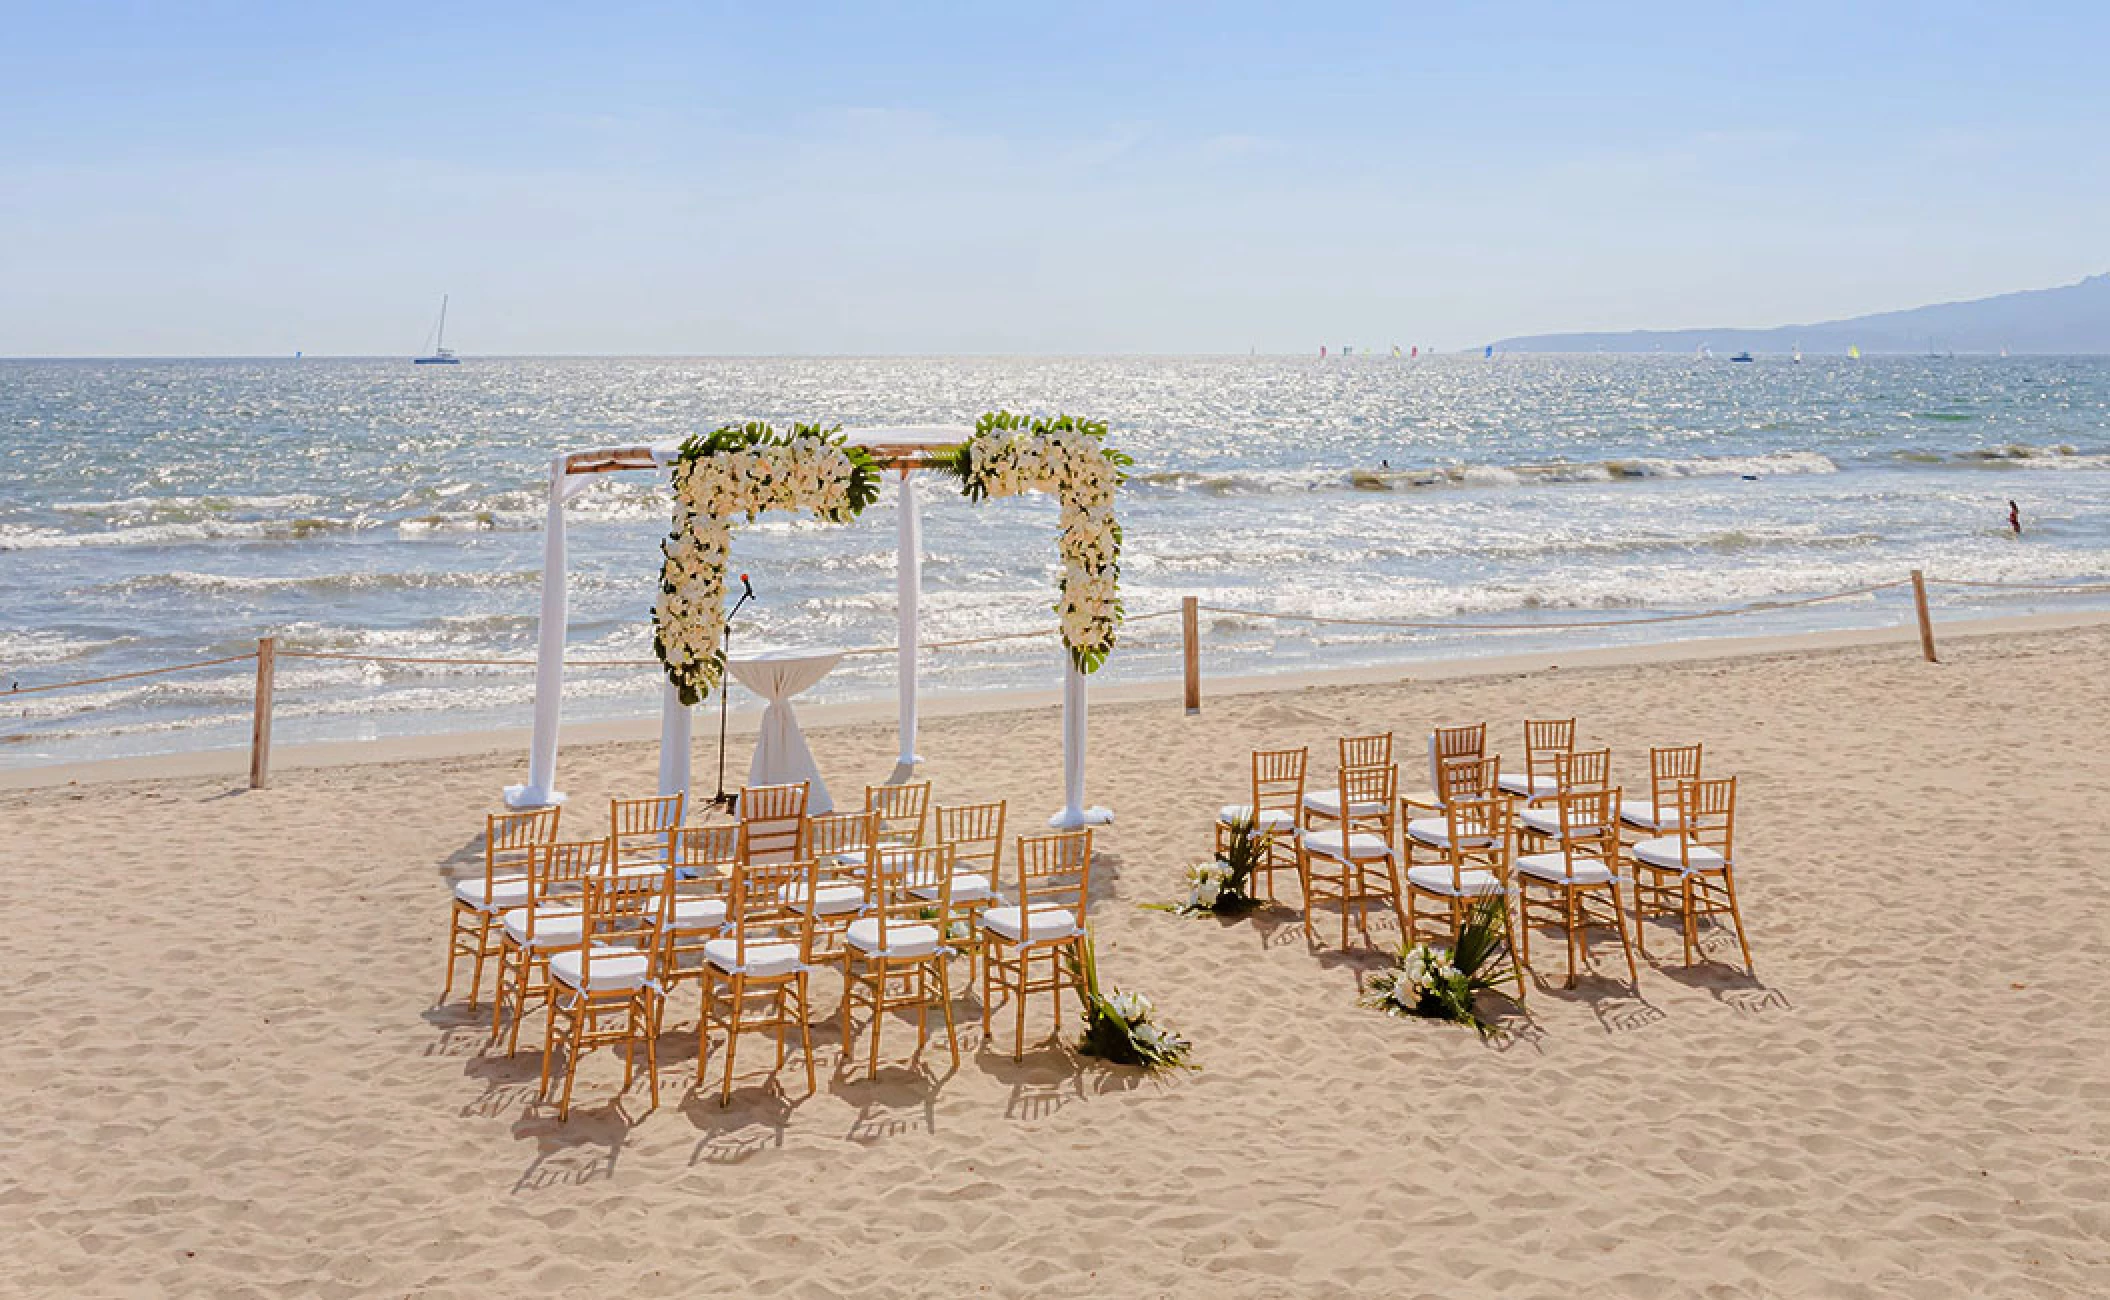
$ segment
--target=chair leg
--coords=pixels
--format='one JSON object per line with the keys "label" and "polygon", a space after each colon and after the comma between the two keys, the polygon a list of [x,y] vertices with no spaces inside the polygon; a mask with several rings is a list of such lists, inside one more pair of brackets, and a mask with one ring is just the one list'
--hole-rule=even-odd
{"label": "chair leg", "polygon": [[960,1056],[952,1005],[949,982],[949,973],[941,957],[936,965],[943,1016],[953,1066],[957,1070],[960,1064]]}
{"label": "chair leg", "polygon": [[1755,976],[1755,967],[1752,960],[1738,906],[1733,879],[1733,868],[1725,866],[1722,875],[1730,912],[1747,972]]}
{"label": "chair leg", "polygon": [[1022,1061],[1027,997],[1031,959],[1031,950],[1022,948],[1020,953],[1019,984],[1016,1000],[1015,1021],[1014,1062]]}
{"label": "chair leg", "polygon": [[644,1021],[648,1087],[651,1107],[657,1109],[659,1102],[659,1093],[657,1080],[656,1033],[659,1010],[658,1001],[645,991],[646,1005],[642,1008]]}
{"label": "chair leg", "polygon": [[461,910],[458,906],[450,909],[449,933],[447,939],[447,961],[442,993],[439,997],[439,1003],[444,1004],[450,995],[455,972],[459,957],[459,938],[463,931],[460,923],[462,914]]}
{"label": "chair leg", "polygon": [[1579,900],[1577,891],[1571,886],[1564,888],[1562,901],[1568,962],[1567,980],[1564,987],[1573,989],[1578,981],[1578,950],[1580,934]]}
{"label": "chair leg", "polygon": [[585,1025],[590,1016],[589,1007],[582,992],[580,1004],[572,1018],[567,1042],[564,1084],[559,1107],[559,1122],[568,1119],[568,1109],[573,1090],[581,1041]]}
{"label": "chair leg", "polygon": [[1697,944],[1697,920],[1692,876],[1681,874],[1681,913],[1684,948],[1684,964],[1689,967],[1694,964],[1695,952]]}
{"label": "chair leg", "polygon": [[480,998],[481,976],[486,960],[491,916],[487,913],[479,912],[475,957],[472,970],[472,981],[469,1006],[473,1011],[477,1006]]}
{"label": "chair leg", "polygon": [[872,1000],[873,1013],[869,1031],[870,1038],[868,1064],[868,1077],[877,1078],[882,1026],[886,1002],[886,986],[888,975],[888,962],[884,957],[873,960]]}
{"label": "chair leg", "polygon": [[801,971],[794,979],[793,984],[797,998],[802,1055],[804,1060],[809,1097],[818,1091],[811,1037],[811,1023],[809,991],[809,976]]}
{"label": "chair leg", "polygon": [[696,1085],[699,1089],[706,1083],[706,1068],[710,1027],[714,1008],[714,979],[707,967],[701,980],[701,1004],[698,1027]]}
{"label": "chair leg", "polygon": [[526,1001],[534,959],[531,951],[524,949],[519,954],[518,986],[514,1003],[514,1014],[508,1035],[507,1054],[509,1058],[517,1054],[519,1033],[526,1014]]}
{"label": "chair leg", "polygon": [[1638,969],[1628,933],[1625,912],[1621,905],[1617,884],[1608,887],[1613,918],[1630,973],[1630,985],[1638,996]]}
{"label": "chair leg", "polygon": [[1645,940],[1647,915],[1646,906],[1646,893],[1642,874],[1643,868],[1636,863],[1632,884],[1632,889],[1634,900],[1634,944],[1641,957],[1647,959]]}
{"label": "chair leg", "polygon": [[731,981],[728,1024],[729,1028],[721,1096],[721,1108],[729,1107],[733,1083],[733,1073],[745,999],[745,976],[735,975]]}
{"label": "chair leg", "polygon": [[844,984],[841,1008],[840,1049],[839,1059],[846,1067],[853,1041],[852,1034],[853,1004],[857,987],[851,969],[849,953],[846,948],[843,961],[843,972]]}
{"label": "chair leg", "polygon": [[552,1061],[554,1052],[558,1015],[553,991],[551,1008],[547,1020],[539,1089],[537,1094],[538,1100],[546,1100],[548,1095]]}

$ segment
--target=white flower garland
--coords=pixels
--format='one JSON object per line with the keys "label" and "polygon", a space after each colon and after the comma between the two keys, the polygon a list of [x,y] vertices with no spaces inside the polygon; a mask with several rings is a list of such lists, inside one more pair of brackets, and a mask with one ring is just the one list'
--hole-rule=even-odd
{"label": "white flower garland", "polygon": [[[725,576],[734,519],[774,509],[804,509],[829,522],[848,522],[879,496],[879,469],[864,449],[847,444],[838,428],[799,424],[783,435],[764,423],[725,427],[685,442],[672,471],[676,508],[672,530],[663,544],[662,588],[654,610],[654,649],[685,705],[697,704],[719,686],[724,674]],[[1080,671],[1094,672],[1112,651],[1123,612],[1118,589],[1121,531],[1113,513],[1113,498],[1130,458],[1104,445],[1105,425],[1064,416],[1051,419],[998,412],[982,416],[968,441],[932,454],[931,465],[957,479],[970,501],[1040,491],[1058,496],[1062,509],[1059,551],[1063,564],[1058,612],[1063,640]]]}
{"label": "white flower garland", "polygon": [[1064,565],[1055,609],[1064,641],[1080,671],[1094,672],[1113,650],[1123,608],[1119,594],[1119,555],[1123,537],[1113,510],[1114,497],[1130,458],[1103,445],[1106,425],[1065,416],[1050,419],[997,412],[982,416],[970,440],[942,458],[941,467],[959,479],[969,499],[1008,497],[1035,490],[1055,495],[1061,504],[1061,531],[1058,548]]}
{"label": "white flower garland", "polygon": [[765,423],[726,427],[684,443],[672,473],[676,508],[673,530],[664,542],[661,590],[654,609],[655,651],[685,704],[696,705],[721,682],[724,670],[725,574],[734,517],[752,519],[770,509],[805,509],[830,522],[849,522],[878,496],[878,470],[866,452],[846,444],[837,429],[800,424],[782,436]]}

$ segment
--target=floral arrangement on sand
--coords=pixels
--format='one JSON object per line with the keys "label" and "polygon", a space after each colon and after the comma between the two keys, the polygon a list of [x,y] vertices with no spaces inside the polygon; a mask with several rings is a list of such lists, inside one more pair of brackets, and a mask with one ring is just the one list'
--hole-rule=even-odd
{"label": "floral arrangement on sand", "polygon": [[1078,1045],[1079,1053],[1126,1065],[1136,1065],[1150,1071],[1199,1068],[1188,1061],[1193,1044],[1156,1020],[1156,1010],[1149,998],[1139,993],[1104,989],[1099,981],[1094,944],[1088,932],[1070,957],[1083,1010],[1084,1034]]}
{"label": "floral arrangement on sand", "polygon": [[1272,852],[1273,838],[1269,832],[1259,830],[1251,817],[1231,822],[1227,842],[1214,858],[1189,867],[1185,877],[1190,892],[1186,902],[1166,908],[1184,915],[1241,916],[1260,907],[1260,900],[1251,893],[1254,870]]}
{"label": "floral arrangement on sand", "polygon": [[1063,564],[1057,605],[1061,635],[1079,671],[1094,672],[1112,652],[1123,610],[1119,594],[1119,556],[1123,536],[1113,510],[1114,495],[1133,459],[1104,444],[1106,424],[1068,416],[1032,417],[1000,411],[982,415],[970,439],[936,455],[936,468],[958,480],[969,500],[1014,496],[1033,490],[1056,495],[1061,505],[1060,554]]}
{"label": "floral arrangement on sand", "polygon": [[1506,902],[1500,897],[1482,898],[1469,908],[1452,948],[1445,950],[1418,943],[1400,950],[1397,966],[1370,976],[1365,980],[1360,1004],[1397,1017],[1424,1017],[1470,1025],[1484,1036],[1494,1028],[1477,1013],[1476,995],[1493,988],[1509,974]]}

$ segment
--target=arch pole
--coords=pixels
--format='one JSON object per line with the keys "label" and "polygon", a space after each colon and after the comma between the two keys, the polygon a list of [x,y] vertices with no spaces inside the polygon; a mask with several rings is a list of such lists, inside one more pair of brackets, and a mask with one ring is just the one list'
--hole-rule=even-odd
{"label": "arch pole", "polygon": [[1088,678],[1070,659],[1067,647],[1061,647],[1065,674],[1063,693],[1063,731],[1065,807],[1049,819],[1050,828],[1065,830],[1110,823],[1114,816],[1108,808],[1085,806],[1084,799],[1088,720]]}
{"label": "arch pole", "polygon": [[568,494],[567,457],[560,455],[552,461],[545,531],[545,553],[542,573],[533,723],[527,782],[505,787],[504,802],[513,809],[562,805],[566,796],[554,789],[557,757],[567,613],[567,561],[564,508]]}

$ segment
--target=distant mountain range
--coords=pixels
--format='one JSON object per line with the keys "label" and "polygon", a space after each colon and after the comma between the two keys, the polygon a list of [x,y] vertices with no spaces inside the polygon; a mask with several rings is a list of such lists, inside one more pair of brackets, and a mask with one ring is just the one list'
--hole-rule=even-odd
{"label": "distant mountain range", "polygon": [[1938,304],[1847,319],[1763,329],[1720,328],[1532,335],[1499,340],[1493,347],[1503,351],[1537,352],[1690,353],[1704,346],[1721,358],[1739,351],[1787,354],[1799,345],[1805,355],[1840,354],[1855,346],[1863,353],[1989,353],[2110,354],[2110,272],[2063,287],[2015,292],[1976,300]]}

